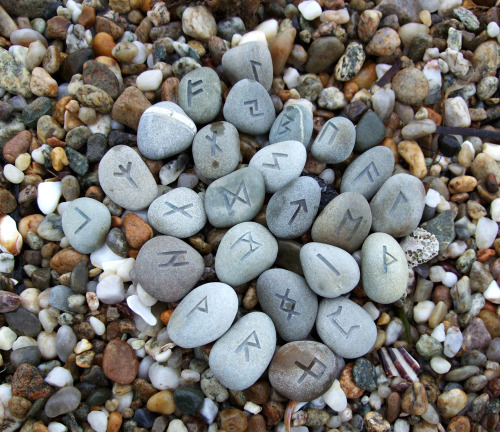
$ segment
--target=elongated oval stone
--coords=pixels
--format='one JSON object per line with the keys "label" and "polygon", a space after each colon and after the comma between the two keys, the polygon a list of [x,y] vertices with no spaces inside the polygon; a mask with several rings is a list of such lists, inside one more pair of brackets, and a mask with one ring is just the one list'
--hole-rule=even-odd
{"label": "elongated oval stone", "polygon": [[221,384],[232,390],[242,390],[251,386],[260,378],[272,359],[276,346],[276,332],[272,319],[262,312],[253,312],[244,316],[238,321],[215,343],[210,352],[209,359],[209,365],[213,374]]}
{"label": "elongated oval stone", "polygon": [[362,260],[361,264],[363,288],[370,299],[376,302],[384,304],[393,303],[403,296],[406,291],[408,280],[408,266],[405,254],[398,242],[394,238],[387,234],[383,233],[372,233],[365,241],[362,248]]}
{"label": "elongated oval stone", "polygon": [[279,142],[292,140],[301,142],[304,146],[308,147],[311,139],[313,128],[313,117],[311,111],[304,106],[299,104],[293,104],[288,106],[278,115],[271,128],[269,135],[269,142],[272,144]]}
{"label": "elongated oval stone", "polygon": [[311,242],[306,244],[301,248],[300,255],[301,264],[306,280],[313,291],[323,297],[334,298],[347,293],[354,289],[358,283],[360,278],[360,271],[358,265],[353,257],[347,252],[337,247],[321,243]]}
{"label": "elongated oval stone", "polygon": [[175,309],[168,323],[168,335],[173,342],[184,348],[192,348],[204,345],[217,339],[229,329],[235,318],[238,308],[238,299],[235,291],[228,285],[222,283],[215,282],[202,285],[196,288],[187,295]]}
{"label": "elongated oval stone", "polygon": [[263,204],[265,197],[265,186],[262,174],[257,169],[250,167],[246,167],[218,179],[210,184],[207,189],[205,195],[205,209],[209,222],[215,227],[223,228],[232,226],[242,222],[252,220],[259,212]]}
{"label": "elongated oval stone", "polygon": [[391,175],[394,169],[394,156],[392,152],[389,148],[382,146],[377,146],[365,152],[355,159],[346,169],[343,175],[340,189],[341,193],[348,192],[356,192],[364,196],[367,200],[371,199],[384,183]]}
{"label": "elongated oval stone", "polygon": [[272,266],[276,259],[278,250],[278,246],[276,240],[268,230],[260,224],[253,222],[244,222],[231,228],[224,236],[219,246],[215,259],[215,270],[219,280],[232,286],[240,285],[253,279]]}
{"label": "elongated oval stone", "polygon": [[300,177],[293,180],[277,191],[270,199],[266,211],[266,220],[269,230],[278,238],[290,239],[297,238],[310,228],[318,211],[321,198],[321,190],[317,182],[312,177]]}
{"label": "elongated oval stone", "polygon": [[305,402],[313,400],[325,393],[330,387],[338,374],[337,361],[335,354],[325,345],[321,343],[312,341],[299,341],[288,343],[281,347],[274,356],[269,369],[269,380],[273,388],[282,395],[292,400]]}
{"label": "elongated oval stone", "polygon": [[307,152],[304,146],[299,141],[284,141],[264,147],[255,154],[250,161],[249,166],[258,169],[264,177],[266,188],[266,192],[273,193],[294,179],[298,178],[302,172],[307,158]]}
{"label": "elongated oval stone", "polygon": [[372,222],[370,207],[365,198],[360,194],[353,192],[346,192],[339,195],[330,202],[319,215],[316,219],[312,227],[311,233],[314,241],[328,244],[342,248],[352,253],[360,248],[363,242],[369,233]]}
{"label": "elongated oval stone", "polygon": [[76,410],[81,400],[81,394],[79,390],[75,387],[71,386],[67,386],[62,388],[52,395],[46,402],[44,411],[48,418],[53,418]]}
{"label": "elongated oval stone", "polygon": [[425,189],[423,184],[418,178],[408,174],[402,173],[390,177],[383,185],[371,200],[370,206],[373,219],[372,228],[374,232],[383,232],[396,237],[408,236],[417,228],[422,216],[425,205]]}
{"label": "elongated oval stone", "polygon": [[260,275],[257,281],[257,295],[262,308],[272,319],[278,333],[285,341],[292,341],[304,339],[308,336],[314,325],[317,313],[318,305],[318,301],[316,295],[308,286],[304,278],[288,270],[274,268],[267,270]]}
{"label": "elongated oval stone", "polygon": [[334,299],[323,299],[320,303],[316,323],[316,327],[318,334],[324,343],[336,354],[344,358],[355,358],[360,357],[370,351],[375,342],[377,334],[376,326],[371,317],[364,309],[352,301],[343,297],[339,297]]}
{"label": "elongated oval stone", "polygon": [[354,147],[356,136],[356,131],[354,125],[349,119],[342,117],[336,117],[327,121],[322,128],[311,147],[311,153],[315,159],[332,164],[343,162],[349,157]]}
{"label": "elongated oval stone", "polygon": [[110,149],[101,160],[99,164],[98,173],[99,183],[106,195],[116,204],[129,210],[140,210],[146,208],[157,196],[157,187],[155,179],[146,165],[139,155],[129,147],[121,144]]}
{"label": "elongated oval stone", "polygon": [[200,254],[193,248],[183,241],[171,236],[157,236],[145,243],[137,255],[135,266],[131,273],[133,281],[140,284],[145,291],[158,300],[165,302],[172,302],[180,300],[192,289],[202,276],[204,268],[204,261]]}

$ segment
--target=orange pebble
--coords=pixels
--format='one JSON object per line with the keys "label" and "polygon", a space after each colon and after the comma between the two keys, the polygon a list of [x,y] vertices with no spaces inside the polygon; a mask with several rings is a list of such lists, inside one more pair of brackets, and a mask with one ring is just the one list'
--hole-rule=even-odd
{"label": "orange pebble", "polygon": [[350,102],[359,89],[359,87],[356,83],[352,82],[347,82],[344,86],[344,91],[345,97],[347,102]]}
{"label": "orange pebble", "polygon": [[426,109],[428,114],[428,119],[430,119],[435,122],[437,126],[440,126],[442,122],[442,115],[431,109],[427,107]]}
{"label": "orange pebble", "polygon": [[92,42],[92,46],[96,56],[105,56],[112,57],[112,50],[116,45],[113,38],[109,33],[101,32],[96,34]]}
{"label": "orange pebble", "polygon": [[487,261],[491,258],[496,254],[495,250],[491,249],[479,249],[476,254],[477,255],[476,260],[482,263],[483,263]]}
{"label": "orange pebble", "polygon": [[66,142],[62,141],[56,137],[51,137],[46,139],[47,143],[47,144],[52,147],[62,147],[66,146]]}
{"label": "orange pebble", "polygon": [[111,219],[111,225],[112,227],[116,227],[120,228],[122,226],[123,222],[121,218],[117,216],[112,216]]}
{"label": "orange pebble", "polygon": [[133,258],[137,258],[137,256],[139,252],[139,250],[131,248],[132,249],[129,249],[128,253],[129,257]]}
{"label": "orange pebble", "polygon": [[107,432],[118,432],[122,424],[122,415],[115,411],[109,414],[108,421]]}
{"label": "orange pebble", "polygon": [[[496,313],[496,309],[497,309],[495,305],[490,302],[486,301],[484,306],[482,310],[485,310],[491,312]],[[500,275],[499,278],[497,279],[500,279]]]}
{"label": "orange pebble", "polygon": [[330,75],[324,72],[320,72],[322,73],[319,73],[319,78],[323,86],[323,87],[327,87],[327,85],[330,79]]}
{"label": "orange pebble", "polygon": [[167,309],[160,314],[160,319],[164,325],[167,325],[174,310],[175,309]]}
{"label": "orange pebble", "polygon": [[362,68],[355,77],[354,77],[349,81],[357,84],[360,89],[367,89],[375,82],[377,78],[376,71],[376,63],[365,63]]}

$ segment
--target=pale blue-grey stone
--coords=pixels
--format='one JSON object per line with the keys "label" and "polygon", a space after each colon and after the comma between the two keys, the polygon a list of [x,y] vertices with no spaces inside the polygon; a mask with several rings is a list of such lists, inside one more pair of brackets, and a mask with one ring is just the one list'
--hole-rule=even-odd
{"label": "pale blue-grey stone", "polygon": [[269,133],[269,142],[272,144],[279,142],[292,140],[301,142],[304,146],[308,147],[311,139],[313,128],[313,117],[311,111],[306,107],[300,104],[292,104],[283,109],[274,122]]}
{"label": "pale blue-grey stone", "polygon": [[67,300],[70,296],[75,294],[70,288],[63,285],[58,285],[51,288],[49,298],[49,302],[50,306],[61,311],[68,312],[73,312],[69,309]]}
{"label": "pale blue-grey stone", "polygon": [[44,411],[47,417],[52,418],[65,414],[72,412],[76,410],[81,400],[81,395],[80,391],[76,388],[72,386],[68,386],[62,388],[52,395],[46,402]]}
{"label": "pale blue-grey stone", "polygon": [[56,347],[57,354],[60,360],[65,363],[68,359],[70,354],[72,354],[75,347],[78,341],[76,335],[71,327],[67,325],[62,325],[57,331],[55,343]]}
{"label": "pale blue-grey stone", "polygon": [[313,143],[311,147],[311,153],[315,159],[332,164],[343,162],[349,157],[354,147],[356,136],[356,131],[354,125],[349,119],[342,117],[334,117],[326,122]]}

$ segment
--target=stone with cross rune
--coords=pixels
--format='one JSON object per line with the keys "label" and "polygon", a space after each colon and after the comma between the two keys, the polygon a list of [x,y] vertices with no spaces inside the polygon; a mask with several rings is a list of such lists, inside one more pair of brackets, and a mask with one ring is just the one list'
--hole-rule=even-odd
{"label": "stone with cross rune", "polygon": [[190,118],[197,124],[205,124],[216,118],[220,110],[222,104],[221,85],[219,77],[213,69],[206,67],[202,67],[193,70],[185,75],[181,80],[179,84],[179,105]]}
{"label": "stone with cross rune", "polygon": [[269,368],[269,380],[273,388],[288,399],[305,402],[315,399],[325,393],[339,374],[338,362],[334,353],[325,345],[319,342],[303,340],[285,344],[275,353]]}
{"label": "stone with cross rune", "polygon": [[64,211],[62,217],[62,226],[64,233],[70,244],[74,249],[81,253],[88,254],[99,248],[103,244],[105,240],[111,225],[111,216],[108,208],[99,201],[89,198],[83,197],[69,202]]}
{"label": "stone with cross rune", "polygon": [[270,316],[280,337],[286,341],[294,341],[307,338],[314,325],[317,313],[318,305],[317,295],[309,288],[304,278],[288,270],[275,268],[264,271],[259,277],[257,281],[257,294],[262,310]]}
{"label": "stone with cross rune", "polygon": [[203,201],[197,193],[190,189],[184,187],[180,187],[172,190],[154,200],[148,210],[148,220],[152,227],[163,234],[169,235],[180,238],[190,237],[200,231],[204,226],[206,222],[206,216]]}
{"label": "stone with cross rune", "polygon": [[210,352],[209,359],[209,366],[213,374],[222,385],[232,390],[243,390],[254,384],[261,376],[271,361],[276,347],[276,332],[273,322],[264,312],[251,312],[240,319],[215,343]]}
{"label": "stone with cross rune", "polygon": [[157,197],[158,191],[156,181],[147,166],[138,153],[133,150],[129,147],[124,145],[118,145],[110,149],[101,160],[99,164],[98,173],[99,183],[105,193],[113,202],[126,209],[131,210],[140,210],[146,208]]}
{"label": "stone with cross rune", "polygon": [[276,259],[278,250],[277,241],[267,229],[258,223],[252,222],[243,222],[231,228],[223,237],[218,248],[215,260],[215,270],[219,280],[232,286],[241,285],[253,279],[272,266]]}
{"label": "stone with cross rune", "polygon": [[356,358],[362,356],[371,350],[375,342],[377,335],[377,328],[372,318],[363,308],[352,301],[342,297],[338,297],[334,299],[323,299],[320,303],[316,323],[316,327],[318,334],[324,343],[337,355],[344,358]]}
{"label": "stone with cross rune", "polygon": [[350,155],[354,147],[356,136],[356,132],[355,127],[349,119],[342,117],[334,117],[326,122],[317,136],[311,147],[311,153],[317,160],[333,164],[339,163],[345,161]]}
{"label": "stone with cross rune", "polygon": [[372,233],[365,241],[362,248],[362,257],[361,266],[363,287],[368,297],[372,300],[379,303],[386,304],[393,303],[402,297],[406,291],[408,280],[408,266],[405,254],[403,250],[397,241],[389,235],[384,233]]}
{"label": "stone with cross rune", "polygon": [[301,104],[295,103],[286,107],[277,117],[273,124],[269,133],[269,141],[271,145],[278,142],[293,140],[301,142],[304,146],[308,147],[311,139],[313,128],[313,116],[311,110]]}
{"label": "stone with cross rune", "polygon": [[238,309],[238,298],[233,288],[228,285],[217,282],[212,282],[200,286],[189,292],[175,309],[168,323],[167,331],[170,339],[182,348],[192,348],[201,346],[214,341],[224,334],[230,327],[234,320]]}

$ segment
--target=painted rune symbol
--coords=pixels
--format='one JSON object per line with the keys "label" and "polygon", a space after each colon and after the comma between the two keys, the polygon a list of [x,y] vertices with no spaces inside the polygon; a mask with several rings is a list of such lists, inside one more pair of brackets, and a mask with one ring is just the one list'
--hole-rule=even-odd
{"label": "painted rune symbol", "polygon": [[208,314],[208,306],[207,297],[209,296],[205,296],[186,316],[188,316],[194,312],[195,311],[199,311]]}
{"label": "painted rune symbol", "polygon": [[[398,261],[394,256],[387,252],[387,248],[384,244],[383,249],[383,259],[384,273],[387,273],[388,269],[388,267]],[[387,261],[387,256],[391,257],[392,259],[392,261]]]}
{"label": "painted rune symbol", "polygon": [[118,167],[119,168],[121,172],[115,172],[112,174],[116,177],[123,177],[127,179],[132,187],[136,189],[138,189],[138,187],[134,180],[133,180],[131,176],[131,172],[132,162],[128,162],[127,164],[127,168],[125,169],[121,163]]}
{"label": "painted rune symbol", "polygon": [[[245,353],[245,358],[246,362],[249,362],[249,347],[253,347],[259,349],[260,351],[261,347],[257,335],[255,331],[253,331],[238,347],[234,352],[238,353],[244,349]],[[253,339],[253,341],[250,340]]]}
{"label": "painted rune symbol", "polygon": [[288,158],[288,154],[282,153],[278,153],[272,152],[271,155],[274,163],[264,163],[263,162],[262,167],[266,167],[275,170],[280,170],[280,166],[279,163],[278,158]]}
{"label": "painted rune symbol", "polygon": [[[314,358],[310,365],[306,366],[296,360],[295,365],[304,371],[297,381],[300,384],[308,375],[313,377],[316,381],[320,380],[324,373],[326,369],[326,365],[322,362],[316,358]],[[312,371],[315,365],[318,365],[320,370],[316,373]]]}
{"label": "painted rune symbol", "polygon": [[287,321],[290,321],[291,319],[294,315],[299,316],[300,314],[299,312],[295,311],[296,301],[288,297],[290,290],[291,289],[286,289],[285,294],[283,295],[275,294],[275,296],[279,299],[281,299],[280,310],[286,312],[287,314]]}
{"label": "painted rune symbol", "polygon": [[209,135],[207,135],[205,136],[206,140],[210,143],[211,147],[211,157],[214,157],[217,152],[219,153],[223,153],[222,149],[218,146],[216,141],[217,139],[217,131],[213,131],[212,136],[211,138]]}
{"label": "painted rune symbol", "polygon": [[322,255],[318,253],[316,256],[317,256],[317,258],[321,260],[336,276],[339,276],[340,274],[338,270]]}
{"label": "painted rune symbol", "polygon": [[406,196],[400,191],[389,213],[390,218],[395,212],[400,202],[404,203],[408,203],[408,200]]}
{"label": "painted rune symbol", "polygon": [[259,79],[257,71],[257,66],[260,67],[263,65],[259,62],[254,60],[250,60],[250,63],[252,68],[254,79],[257,81],[259,81]]}
{"label": "painted rune symbol", "polygon": [[[362,172],[354,179],[354,182],[358,182],[365,174],[367,176],[370,183],[374,183],[374,177],[378,177],[380,176],[378,171],[373,161],[368,165],[368,166],[364,168]],[[371,170],[373,171],[373,175],[372,176]]]}
{"label": "painted rune symbol", "polygon": [[[221,187],[222,192],[224,201],[228,215],[233,213],[232,209],[236,202],[238,201],[250,207],[251,207],[251,204],[248,192],[245,184],[243,180],[242,180],[235,194],[234,193],[225,188]],[[242,194],[243,198],[239,195]]]}
{"label": "painted rune symbol", "polygon": [[86,225],[92,220],[86,214],[77,207],[75,207],[75,211],[86,220],[77,228],[77,229],[74,233],[74,234],[78,234],[82,229],[86,227]]}
{"label": "painted rune symbol", "polygon": [[263,245],[252,239],[252,234],[249,230],[249,232],[247,232],[241,236],[239,238],[230,248],[230,251],[240,243],[242,242],[250,244],[249,245],[249,249],[247,253],[239,260],[243,262],[245,261],[255,252],[260,249]]}
{"label": "painted rune symbol", "polygon": [[179,213],[184,216],[190,219],[192,219],[192,215],[191,215],[185,210],[194,206],[194,204],[193,203],[187,204],[181,207],[178,207],[171,203],[167,201],[166,200],[164,204],[165,204],[171,208],[171,210],[163,214],[163,216],[168,216],[175,213]]}
{"label": "painted rune symbol", "polygon": [[190,80],[188,80],[187,96],[188,96],[188,107],[191,108],[192,102],[192,97],[197,95],[203,92],[203,88],[199,88],[193,91],[193,88],[197,87],[203,84],[203,82],[200,78],[200,80],[194,82]]}
{"label": "painted rune symbol", "polygon": [[159,267],[162,268],[176,267],[189,265],[189,262],[185,261],[178,261],[178,257],[179,258],[183,255],[187,254],[187,251],[170,251],[166,252],[163,252],[157,253],[157,256],[167,256],[171,255],[171,257],[169,261],[165,264],[159,264]]}
{"label": "painted rune symbol", "polygon": [[360,328],[360,326],[359,325],[355,325],[351,326],[347,332],[341,327],[338,323],[335,318],[339,317],[341,314],[342,310],[342,306],[338,306],[337,310],[334,312],[328,315],[328,317],[337,329],[338,330],[344,335],[347,340],[351,334],[355,329]]}
{"label": "painted rune symbol", "polygon": [[329,121],[328,121],[323,128],[321,132],[321,135],[319,139],[322,140],[330,127],[333,130],[332,134],[327,144],[328,146],[332,144],[334,141],[339,131],[339,130],[336,126],[336,125]]}
{"label": "painted rune symbol", "polygon": [[278,138],[284,135],[288,132],[291,132],[291,129],[287,126],[294,121],[294,117],[288,114],[284,114],[280,122],[280,123],[276,137]]}

